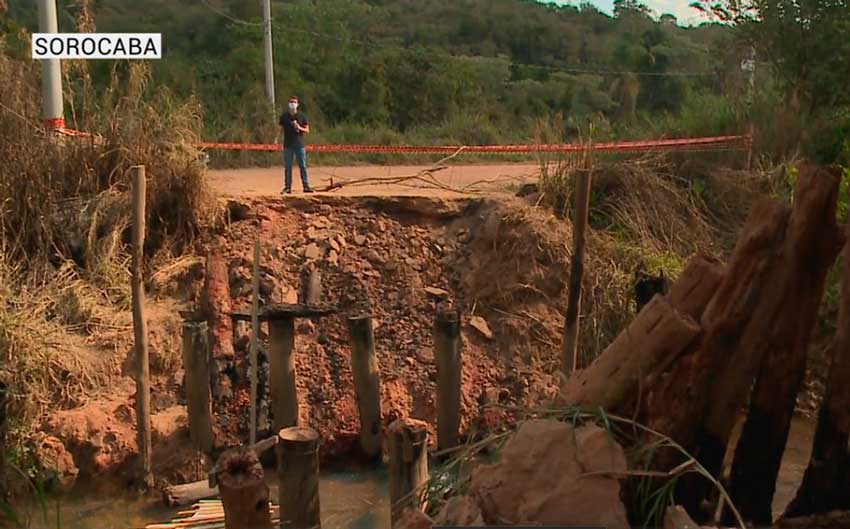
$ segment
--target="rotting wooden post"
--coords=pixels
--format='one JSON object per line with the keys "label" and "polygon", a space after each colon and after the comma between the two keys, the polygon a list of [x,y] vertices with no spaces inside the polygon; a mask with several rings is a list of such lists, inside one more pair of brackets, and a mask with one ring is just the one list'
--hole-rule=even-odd
{"label": "rotting wooden post", "polygon": [[848,223],[841,262],[843,275],[842,294],[836,331],[831,352],[831,361],[825,395],[819,411],[817,427],[815,432],[811,459],[795,497],[786,509],[783,518],[792,518],[823,513],[847,508],[847,478],[846,471],[850,456],[848,452],[848,440],[850,436],[850,223]]}
{"label": "rotting wooden post", "polygon": [[271,513],[269,499],[270,492],[265,480],[262,466],[255,452],[250,447],[241,447],[224,452],[215,466],[219,469],[217,481],[225,516],[225,529],[272,529]]}
{"label": "rotting wooden post", "polygon": [[143,281],[143,264],[145,233],[146,191],[145,166],[140,166],[131,166],[133,216],[132,221],[132,292],[135,350],[137,434],[140,457],[142,484],[147,487],[153,487],[152,464],[150,391],[147,325],[145,314],[145,301]]}
{"label": "rotting wooden post", "polygon": [[185,387],[189,421],[190,437],[195,448],[206,455],[211,454],[213,446],[213,435],[211,405],[210,376],[210,360],[208,340],[208,326],[206,322],[200,321],[184,321],[183,326],[183,357],[186,380]]}
{"label": "rotting wooden post", "polygon": [[257,418],[258,359],[258,337],[260,330],[258,313],[259,309],[259,273],[260,251],[259,239],[255,239],[254,244],[252,302],[252,329],[250,355],[250,377],[251,391],[250,414],[250,429],[249,436],[251,445],[256,442]]}
{"label": "rotting wooden post", "polygon": [[576,171],[575,207],[572,222],[574,247],[571,261],[568,296],[562,347],[562,372],[567,376],[581,366],[578,358],[579,318],[581,310],[581,291],[584,269],[584,261],[585,245],[590,199],[592,172],[589,159],[589,154],[585,154],[585,168]]}
{"label": "rotting wooden post", "polygon": [[269,320],[269,332],[270,392],[271,404],[274,422],[274,431],[297,425],[298,411],[294,354],[295,331],[294,326],[294,316],[283,316]]}
{"label": "rotting wooden post", "polygon": [[289,427],[279,431],[279,442],[277,447],[279,487],[280,529],[317,529],[321,528],[320,511],[319,484],[319,435],[314,429],[302,427]]}
{"label": "rotting wooden post", "polygon": [[424,422],[408,418],[394,421],[388,428],[389,477],[391,516],[391,525],[395,527],[401,515],[406,508],[424,510],[426,506],[425,494],[427,482],[429,478],[427,452],[427,426]]}
{"label": "rotting wooden post", "polygon": [[433,337],[435,362],[437,367],[437,436],[438,450],[443,450],[457,446],[459,441],[461,393],[461,383],[462,365],[461,352],[462,346],[460,330],[460,317],[459,312],[452,310],[438,312],[435,319]]}
{"label": "rotting wooden post", "polygon": [[373,327],[373,320],[371,316],[353,316],[348,319],[349,341],[350,339],[352,369],[360,420],[360,445],[363,452],[368,458],[380,458],[382,444],[381,425],[380,378],[375,350]]}

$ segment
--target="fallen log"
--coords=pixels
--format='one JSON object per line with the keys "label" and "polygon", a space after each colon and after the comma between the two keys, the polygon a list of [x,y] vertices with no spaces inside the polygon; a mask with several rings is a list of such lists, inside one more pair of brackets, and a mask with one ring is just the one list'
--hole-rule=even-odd
{"label": "fallen log", "polygon": [[611,411],[620,411],[625,404],[633,401],[643,380],[666,370],[694,340],[701,330],[695,318],[699,318],[723,277],[722,267],[719,262],[698,253],[690,261],[667,296],[654,296],[624,332],[620,334],[592,364],[569,378],[562,389],[561,398],[566,404],[602,408]]}
{"label": "fallen log", "polygon": [[782,518],[792,518],[828,512],[834,509],[850,509],[846,479],[850,455],[847,450],[850,437],[850,225],[848,223],[846,240],[842,256],[842,295],[836,332],[831,352],[831,362],[824,399],[819,412],[811,459],[795,497],[785,510]]}

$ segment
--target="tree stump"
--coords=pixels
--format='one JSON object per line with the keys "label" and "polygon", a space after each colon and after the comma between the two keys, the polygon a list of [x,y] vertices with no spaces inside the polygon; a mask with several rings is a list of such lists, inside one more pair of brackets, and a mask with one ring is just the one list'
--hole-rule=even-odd
{"label": "tree stump", "polygon": [[388,427],[389,479],[391,507],[391,517],[393,528],[398,523],[404,510],[410,508],[422,511],[426,505],[425,499],[426,493],[425,486],[429,478],[427,452],[427,423],[413,419],[400,419],[395,421]]}
{"label": "tree stump", "polygon": [[289,427],[279,431],[279,442],[277,448],[278,462],[280,520],[280,529],[312,529],[321,527],[319,489],[319,435],[314,429],[301,427]]}
{"label": "tree stump", "polygon": [[216,464],[218,485],[225,515],[225,529],[272,529],[271,514],[269,500],[269,489],[264,480],[263,468],[255,452],[249,446],[230,450],[224,453]]}

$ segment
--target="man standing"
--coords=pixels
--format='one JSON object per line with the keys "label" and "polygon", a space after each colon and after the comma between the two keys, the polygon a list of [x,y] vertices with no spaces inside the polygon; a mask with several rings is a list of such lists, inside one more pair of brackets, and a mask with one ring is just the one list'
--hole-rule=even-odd
{"label": "man standing", "polygon": [[292,169],[293,157],[297,157],[300,173],[303,191],[308,194],[313,192],[308,182],[304,136],[310,132],[310,127],[306,116],[298,110],[298,98],[294,96],[288,100],[288,111],[281,116],[279,123],[283,131],[284,141],[285,185],[283,193],[287,194],[291,193],[292,183]]}

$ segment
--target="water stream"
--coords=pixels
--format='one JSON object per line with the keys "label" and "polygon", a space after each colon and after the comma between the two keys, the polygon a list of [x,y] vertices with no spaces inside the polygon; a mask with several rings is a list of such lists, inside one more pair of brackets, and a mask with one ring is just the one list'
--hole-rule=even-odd
{"label": "water stream", "polygon": [[[159,497],[140,498],[134,495],[113,489],[88,492],[61,500],[51,499],[48,503],[46,521],[43,513],[34,518],[31,525],[32,529],[138,529],[148,524],[169,521],[180,509],[171,509],[164,507]],[[324,473],[320,482],[320,500],[323,529],[374,529],[390,527],[387,474],[385,470],[368,470],[370,471]],[[779,515],[795,494],[809,460],[815,423],[810,419],[794,418],[777,485],[773,508],[775,514]],[[267,471],[272,500],[276,502],[278,497],[276,478],[273,471]]]}

